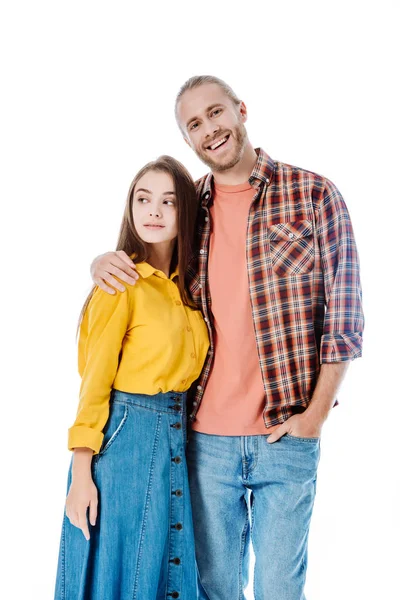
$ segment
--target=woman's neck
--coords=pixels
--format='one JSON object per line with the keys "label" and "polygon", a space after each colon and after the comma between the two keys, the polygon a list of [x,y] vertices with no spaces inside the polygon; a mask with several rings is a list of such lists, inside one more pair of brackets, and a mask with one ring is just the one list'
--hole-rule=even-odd
{"label": "woman's neck", "polygon": [[170,242],[149,245],[149,256],[147,261],[152,267],[165,273],[168,278],[170,275],[170,271],[172,258],[175,245],[175,239]]}

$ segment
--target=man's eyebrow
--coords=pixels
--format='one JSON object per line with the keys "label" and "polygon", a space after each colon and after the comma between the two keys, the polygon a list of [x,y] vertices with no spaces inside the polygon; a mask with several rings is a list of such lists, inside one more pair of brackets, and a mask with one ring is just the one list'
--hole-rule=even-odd
{"label": "man's eyebrow", "polygon": [[[136,191],[136,193],[140,192],[144,192],[150,194],[152,194],[153,193],[149,190],[145,188],[138,188]],[[175,192],[173,191],[167,191],[162,193],[164,194],[162,195],[175,195]]]}
{"label": "man's eyebrow", "polygon": [[[221,103],[214,103],[206,108],[205,112],[209,112],[213,109],[218,106],[225,106]],[[186,125],[186,127],[188,127],[190,123],[198,119],[200,117],[195,116],[191,118],[190,118]]]}

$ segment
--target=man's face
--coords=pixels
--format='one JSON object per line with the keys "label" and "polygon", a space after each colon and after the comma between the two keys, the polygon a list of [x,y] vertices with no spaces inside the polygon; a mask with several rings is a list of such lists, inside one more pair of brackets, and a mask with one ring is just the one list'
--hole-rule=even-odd
{"label": "man's face", "polygon": [[242,158],[245,146],[248,140],[244,123],[247,119],[247,112],[244,103],[239,106],[235,105],[218,84],[205,84],[191,90],[187,90],[181,98],[178,107],[178,116],[180,124],[185,136],[185,140],[192,148],[199,158],[215,172],[222,172],[230,169],[236,165]]}

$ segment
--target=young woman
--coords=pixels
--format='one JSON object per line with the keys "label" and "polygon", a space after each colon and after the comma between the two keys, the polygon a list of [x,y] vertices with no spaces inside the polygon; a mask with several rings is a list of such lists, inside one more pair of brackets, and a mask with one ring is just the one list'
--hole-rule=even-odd
{"label": "young woman", "polygon": [[185,287],[184,276],[192,254],[197,204],[194,184],[186,169],[172,157],[164,156],[142,168],[131,183],[117,248],[135,257],[139,279],[135,285],[112,295],[94,287],[82,310],[78,351],[79,371],[82,379],[77,417],[69,432],[68,448],[73,451],[68,477],[67,499],[62,531],[55,594],[55,600],[156,600],[176,598],[191,600],[196,599],[196,575],[194,545],[185,455],[186,427],[186,392],[199,375],[209,346],[207,329],[200,312],[193,307]]}

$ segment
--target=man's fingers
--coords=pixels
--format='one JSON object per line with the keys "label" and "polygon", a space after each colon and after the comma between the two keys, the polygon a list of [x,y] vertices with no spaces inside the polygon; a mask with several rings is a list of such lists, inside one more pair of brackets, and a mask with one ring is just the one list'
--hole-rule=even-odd
{"label": "man's fingers", "polygon": [[96,498],[90,501],[89,510],[89,520],[92,526],[95,526],[97,517],[97,510],[98,502]]}
{"label": "man's fingers", "polygon": [[276,429],[273,433],[268,436],[267,441],[269,443],[273,443],[277,441],[287,433],[287,429],[282,425],[282,426]]}
{"label": "man's fingers", "polygon": [[[113,276],[106,272],[105,272],[101,275],[101,279],[98,280],[102,282],[102,285],[96,284],[100,287],[106,291],[107,291],[111,288],[108,286],[113,286],[112,291],[113,295],[115,293],[115,289],[116,289],[121,292],[123,292],[126,290],[125,286],[116,279]],[[97,283],[97,279],[95,282]],[[107,287],[107,289],[104,288]]]}
{"label": "man's fingers", "polygon": [[131,269],[135,269],[136,267],[134,263],[131,258],[127,255],[125,251],[121,250],[120,251],[116,251],[116,253]]}
{"label": "man's fingers", "polygon": [[[118,268],[129,276],[135,278],[135,281],[139,276],[136,270],[136,265],[128,255],[123,251],[117,251],[114,256],[112,262],[113,266]],[[117,273],[112,273],[118,275]]]}
{"label": "man's fingers", "polygon": [[134,285],[139,277],[136,271],[129,269],[129,267],[124,267],[123,265],[120,269],[118,266],[113,265],[109,270],[110,275],[114,275],[129,284]]}
{"label": "man's fingers", "polygon": [[94,281],[95,284],[104,291],[112,295],[116,294],[115,293],[115,290],[107,285],[102,279],[95,278]]}

